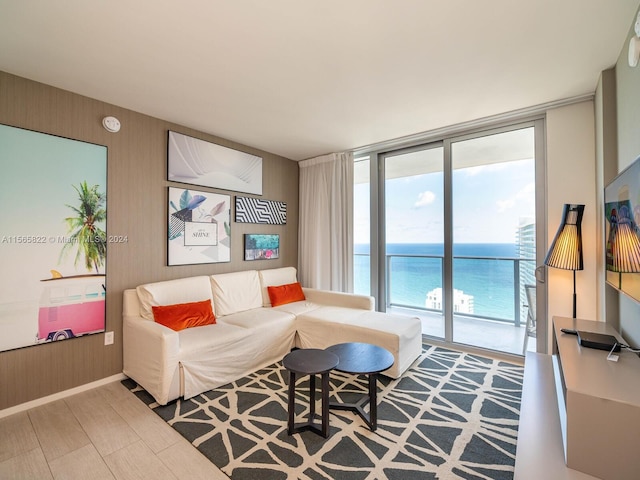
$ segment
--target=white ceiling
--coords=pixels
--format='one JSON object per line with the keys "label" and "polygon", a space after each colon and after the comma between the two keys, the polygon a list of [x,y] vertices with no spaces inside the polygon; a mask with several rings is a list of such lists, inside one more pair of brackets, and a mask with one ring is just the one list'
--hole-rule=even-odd
{"label": "white ceiling", "polygon": [[22,76],[297,160],[332,152],[342,151],[536,105],[595,92],[599,72],[614,65],[623,47],[640,1],[636,0],[447,0],[0,0],[0,70]]}

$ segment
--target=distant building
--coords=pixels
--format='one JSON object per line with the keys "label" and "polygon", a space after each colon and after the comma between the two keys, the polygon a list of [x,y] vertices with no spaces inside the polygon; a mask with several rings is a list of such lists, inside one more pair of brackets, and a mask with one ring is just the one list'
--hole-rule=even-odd
{"label": "distant building", "polygon": [[[454,313],[461,313],[474,314],[474,296],[466,294],[460,290],[454,289]],[[425,307],[428,309],[443,311],[442,294],[442,288],[438,287],[428,292],[425,301]]]}
{"label": "distant building", "polygon": [[[523,325],[526,321],[528,310],[528,305],[524,285],[535,285],[536,281],[535,276],[535,261],[536,257],[535,238],[535,222],[534,218],[524,217],[520,219],[518,230],[516,234],[517,252],[517,256],[521,259],[519,267],[519,282],[520,314],[520,320]],[[527,261],[522,261],[522,259],[527,259]]]}

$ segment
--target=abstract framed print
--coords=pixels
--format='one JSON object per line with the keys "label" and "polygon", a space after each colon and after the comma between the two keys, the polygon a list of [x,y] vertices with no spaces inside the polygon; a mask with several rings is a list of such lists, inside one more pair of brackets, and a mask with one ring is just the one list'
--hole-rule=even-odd
{"label": "abstract framed print", "polygon": [[181,188],[169,187],[168,200],[168,266],[195,264],[230,262],[230,208],[231,196],[209,192],[204,192]]}
{"label": "abstract framed print", "polygon": [[168,131],[168,170],[167,177],[169,181],[260,195],[262,194],[262,158],[257,156],[212,143],[175,132]]}
{"label": "abstract framed print", "polygon": [[285,202],[267,200],[250,197],[246,197],[236,196],[235,203],[235,223],[242,223],[266,224],[277,225],[285,225],[287,217],[287,208]]}

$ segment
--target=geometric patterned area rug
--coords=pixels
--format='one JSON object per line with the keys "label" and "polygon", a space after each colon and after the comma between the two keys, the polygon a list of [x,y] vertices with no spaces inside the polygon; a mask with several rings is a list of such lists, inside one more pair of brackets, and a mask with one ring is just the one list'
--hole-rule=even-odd
{"label": "geometric patterned area rug", "polygon": [[[330,437],[326,439],[309,431],[288,436],[287,431],[288,373],[279,362],[228,385],[209,391],[187,400],[177,400],[160,407],[149,394],[131,380],[122,381],[126,386],[233,480],[270,479],[352,480],[473,479],[500,480],[513,478],[523,374],[523,366],[424,344],[421,356],[400,379],[394,380],[380,376],[378,383],[378,429],[373,433],[355,412],[330,410]],[[330,378],[332,399],[350,402],[367,391],[366,378],[332,371]],[[296,387],[296,422],[303,420],[308,412],[308,381],[300,379]],[[319,398],[315,411],[320,411]]]}

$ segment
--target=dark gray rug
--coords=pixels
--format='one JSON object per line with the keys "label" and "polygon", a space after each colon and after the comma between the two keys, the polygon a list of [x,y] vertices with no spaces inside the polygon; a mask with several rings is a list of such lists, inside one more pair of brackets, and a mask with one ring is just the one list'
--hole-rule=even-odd
{"label": "dark gray rug", "polygon": [[[288,374],[280,362],[226,386],[206,392],[188,400],[177,400],[165,406],[158,406],[150,395],[129,379],[123,383],[233,480],[256,479],[339,479],[350,480],[473,479],[500,480],[513,478],[523,371],[521,366],[424,344],[422,355],[402,377],[396,380],[380,377],[379,388],[378,429],[373,433],[355,413],[331,410],[331,435],[327,440],[310,431],[291,436],[287,434],[287,392]],[[331,391],[334,398],[344,401],[367,390],[366,378],[331,372]],[[297,386],[297,421],[301,421],[308,409],[308,387],[301,380]]]}

